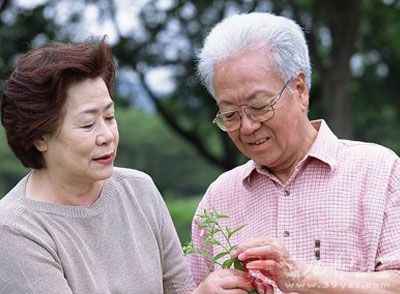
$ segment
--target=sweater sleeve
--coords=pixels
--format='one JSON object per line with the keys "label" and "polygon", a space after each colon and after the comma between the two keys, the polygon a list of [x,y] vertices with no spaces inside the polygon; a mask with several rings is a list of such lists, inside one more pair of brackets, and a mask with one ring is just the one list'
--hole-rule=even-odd
{"label": "sweater sleeve", "polygon": [[27,294],[37,294],[44,293],[71,294],[72,291],[64,277],[63,272],[60,266],[49,251],[37,241],[14,230],[6,226],[0,226],[0,293],[14,294],[18,294],[22,293]]}
{"label": "sweater sleeve", "polygon": [[184,256],[181,245],[174,226],[168,210],[160,194],[159,198],[160,202],[161,234],[162,250],[163,280],[164,294],[185,294],[194,289],[194,284],[191,277],[188,265]]}
{"label": "sweater sleeve", "polygon": [[[200,220],[198,216],[202,214],[205,209],[209,210],[207,201],[212,194],[212,186],[210,186],[205,195],[199,204],[192,222],[192,229],[191,233],[192,237],[192,241],[195,248],[201,249],[207,251],[210,257],[214,255],[212,246],[208,245],[203,242],[203,231],[200,225]],[[191,272],[194,280],[195,284],[198,285],[205,279],[210,272],[214,270],[213,266],[208,260],[203,257],[196,254],[187,255],[187,259],[189,263]]]}

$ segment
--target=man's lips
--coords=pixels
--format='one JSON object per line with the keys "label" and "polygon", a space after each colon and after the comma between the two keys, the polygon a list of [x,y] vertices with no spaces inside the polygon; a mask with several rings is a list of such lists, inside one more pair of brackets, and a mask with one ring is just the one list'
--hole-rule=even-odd
{"label": "man's lips", "polygon": [[247,144],[252,145],[260,145],[266,142],[271,138],[267,137],[266,138],[262,138],[255,140],[246,142]]}

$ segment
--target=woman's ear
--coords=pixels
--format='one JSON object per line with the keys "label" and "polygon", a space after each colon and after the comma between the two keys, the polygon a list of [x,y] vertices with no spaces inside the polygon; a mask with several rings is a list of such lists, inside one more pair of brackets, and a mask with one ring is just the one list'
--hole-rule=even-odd
{"label": "woman's ear", "polygon": [[41,136],[41,137],[35,140],[34,140],[33,144],[36,148],[38,151],[42,152],[46,152],[47,150],[47,140],[46,136]]}

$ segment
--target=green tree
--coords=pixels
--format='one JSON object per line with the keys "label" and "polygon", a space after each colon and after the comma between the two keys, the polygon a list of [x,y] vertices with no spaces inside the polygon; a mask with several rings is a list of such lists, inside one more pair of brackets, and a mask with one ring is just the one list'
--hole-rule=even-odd
{"label": "green tree", "polygon": [[178,137],[165,125],[157,114],[144,112],[134,108],[125,109],[119,108],[117,111],[117,119],[119,127],[120,137],[117,160],[117,165],[139,169],[151,175],[159,188],[167,198],[170,196],[184,196],[201,195],[205,192],[205,188],[222,171],[204,162],[201,158],[195,151],[180,138]]}
{"label": "green tree", "polygon": [[[117,23],[117,0],[77,0],[73,3],[85,3],[96,4],[100,10],[100,19],[114,21],[118,38],[113,47],[120,69],[127,69],[137,74],[143,90],[153,102],[157,111],[166,125],[187,142],[206,160],[224,170],[234,167],[243,159],[226,135],[212,126],[211,121],[217,110],[215,103],[198,81],[195,72],[195,58],[205,36],[214,24],[233,12],[258,11],[268,11],[292,17],[306,29],[314,70],[310,117],[324,117],[340,137],[370,140],[386,144],[399,151],[399,129],[395,127],[399,122],[399,104],[396,100],[399,86],[398,77],[400,53],[399,48],[400,32],[399,17],[400,5],[398,1],[339,0],[335,1],[302,0],[268,1],[247,0],[213,1],[186,0],[164,1],[150,0],[142,9],[140,15],[140,27],[123,34]],[[11,0],[3,1],[0,6],[0,40],[3,44],[0,48],[1,77],[7,72],[19,53],[45,40],[74,38],[74,30],[68,29],[72,24],[77,29],[84,13],[78,10],[71,14],[64,25],[59,26],[49,11],[62,1],[51,0],[31,10],[19,9]],[[161,68],[170,70],[174,88],[171,92],[160,94],[147,80],[150,70]]]}
{"label": "green tree", "polygon": [[9,76],[18,56],[26,52],[30,49],[50,40],[54,40],[58,31],[60,30],[60,27],[55,24],[51,18],[50,19],[46,17],[44,12],[47,4],[44,4],[37,6],[33,9],[23,9],[13,5],[13,0],[3,0],[0,5],[0,85],[2,89],[5,78]]}
{"label": "green tree", "polygon": [[[199,84],[195,72],[195,58],[205,36],[214,24],[233,11],[263,11],[267,10],[292,17],[305,28],[314,69],[313,84],[311,95],[311,117],[324,117],[340,137],[373,140],[383,143],[387,142],[387,136],[398,136],[400,131],[390,128],[390,132],[382,133],[378,136],[365,136],[365,130],[380,125],[382,120],[388,119],[392,123],[398,121],[398,104],[394,101],[398,83],[389,82],[397,79],[397,70],[390,67],[386,76],[366,73],[360,77],[355,76],[350,66],[355,60],[373,72],[392,61],[395,66],[399,55],[392,43],[398,44],[399,28],[398,22],[399,4],[388,5],[382,2],[355,0],[323,1],[248,1],[171,1],[171,5],[167,7],[160,6],[161,1],[149,1],[141,11],[140,18],[144,31],[133,31],[126,35],[121,35],[119,41],[115,46],[115,52],[122,65],[131,67],[138,74],[145,90],[156,106],[157,110],[165,121],[174,131],[193,145],[204,158],[224,169],[230,169],[242,159],[226,135],[211,127],[210,123],[217,109],[213,100]],[[161,67],[168,68],[173,72],[175,90],[168,94],[157,95],[146,80],[146,74],[152,69]],[[377,85],[377,91],[385,90],[386,94],[380,96],[383,117],[370,116],[369,120],[364,119],[365,113],[376,113],[376,108],[369,105],[369,85]],[[368,56],[375,51],[379,52],[379,59],[373,63],[368,62]],[[390,56],[381,50],[386,47],[393,47],[390,51]],[[373,29],[370,23],[371,18],[376,22]],[[216,148],[211,142],[219,142]],[[390,145],[396,147],[398,141]],[[375,38],[378,33],[382,38]]]}

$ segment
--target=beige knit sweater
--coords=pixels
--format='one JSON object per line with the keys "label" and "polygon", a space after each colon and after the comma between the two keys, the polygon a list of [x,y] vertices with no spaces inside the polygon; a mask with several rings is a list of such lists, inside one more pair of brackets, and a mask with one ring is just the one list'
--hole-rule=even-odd
{"label": "beige knit sweater", "polygon": [[55,293],[59,294],[72,293],[92,294],[99,293],[121,294],[130,293],[185,293],[193,286],[181,247],[167,209],[151,178],[143,173],[129,169],[115,168],[113,176],[106,180],[102,195],[91,207],[67,206],[44,203],[25,198],[24,193],[28,176],[22,179],[0,202],[0,293],[9,294],[16,293]]}

